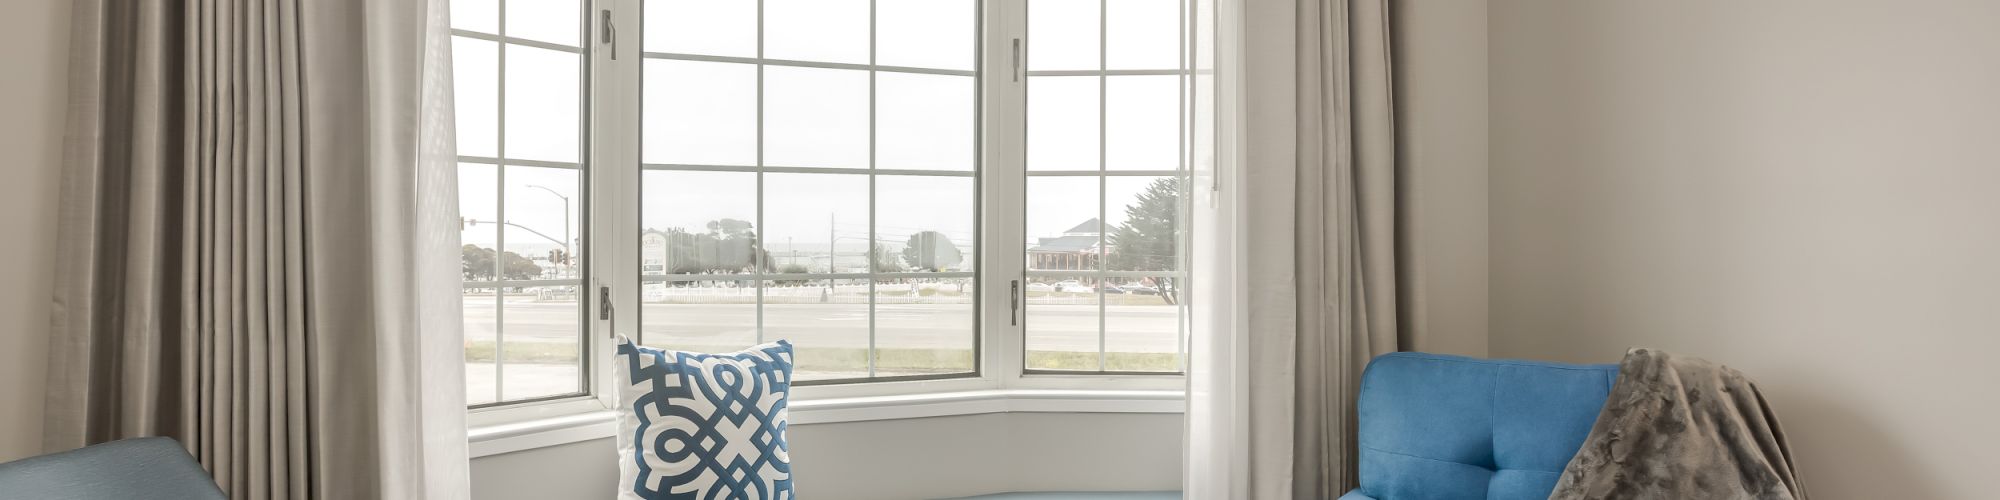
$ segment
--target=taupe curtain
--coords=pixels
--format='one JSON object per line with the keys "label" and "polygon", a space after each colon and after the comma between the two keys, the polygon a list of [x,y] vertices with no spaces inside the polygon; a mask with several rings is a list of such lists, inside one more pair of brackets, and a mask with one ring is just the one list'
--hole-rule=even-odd
{"label": "taupe curtain", "polygon": [[465,498],[467,484],[461,346],[457,322],[455,201],[444,2],[425,0],[78,0],[74,5],[71,104],[60,217],[60,270],[51,335],[46,446],[52,452],[120,438],[163,435],[182,442],[233,498]]}
{"label": "taupe curtain", "polygon": [[1296,250],[1298,303],[1296,395],[1293,476],[1293,498],[1336,498],[1355,486],[1355,404],[1361,372],[1374,356],[1398,350],[1397,298],[1398,256],[1398,166],[1395,142],[1388,0],[1300,0],[1297,65],[1297,231]]}
{"label": "taupe curtain", "polygon": [[1221,136],[1220,157],[1230,160],[1214,171],[1226,202],[1196,209],[1196,218],[1225,226],[1198,230],[1232,240],[1203,247],[1224,255],[1197,258],[1217,268],[1196,290],[1216,298],[1205,310],[1226,318],[1201,324],[1191,342],[1186,490],[1191,498],[1333,499],[1356,485],[1354,406],[1361,372],[1374,356],[1407,347],[1398,337],[1408,329],[1398,323],[1399,252],[1399,189],[1391,76],[1389,0],[1244,0],[1240,27],[1242,47],[1222,47],[1217,115],[1234,120]]}

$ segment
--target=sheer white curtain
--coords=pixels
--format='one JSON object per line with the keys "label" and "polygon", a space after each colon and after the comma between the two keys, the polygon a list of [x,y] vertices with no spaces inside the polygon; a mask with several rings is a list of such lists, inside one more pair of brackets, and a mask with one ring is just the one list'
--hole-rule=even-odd
{"label": "sheer white curtain", "polygon": [[458,275],[446,2],[442,0],[79,0],[74,6],[72,92],[60,218],[60,269],[51,334],[46,447],[54,451],[128,437],[167,435],[185,444],[232,498],[453,499],[468,495]]}
{"label": "sheer white curtain", "polygon": [[1218,154],[1220,166],[1211,173],[1221,187],[1217,202],[1195,209],[1196,225],[1205,229],[1195,251],[1209,265],[1196,267],[1195,286],[1210,308],[1194,311],[1198,322],[1191,354],[1186,494],[1190,498],[1336,498],[1354,485],[1354,399],[1362,369],[1372,356],[1397,350],[1397,190],[1387,0],[1242,0],[1218,9]]}

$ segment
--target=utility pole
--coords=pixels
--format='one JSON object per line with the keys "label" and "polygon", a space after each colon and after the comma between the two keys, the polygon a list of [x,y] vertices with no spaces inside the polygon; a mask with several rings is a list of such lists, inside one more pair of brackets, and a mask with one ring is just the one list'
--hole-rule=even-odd
{"label": "utility pole", "polygon": [[[829,217],[829,244],[828,267],[827,271],[830,275],[836,271],[837,250],[836,225],[836,215],[830,212]],[[835,292],[834,287],[834,280],[830,276],[826,281],[826,291],[822,298],[822,302],[830,302]]]}
{"label": "utility pole", "polygon": [[[837,269],[836,261],[837,259],[837,239],[835,233],[835,215],[829,214],[829,244],[828,273],[835,273]],[[829,288],[831,285],[831,280],[829,280]]]}

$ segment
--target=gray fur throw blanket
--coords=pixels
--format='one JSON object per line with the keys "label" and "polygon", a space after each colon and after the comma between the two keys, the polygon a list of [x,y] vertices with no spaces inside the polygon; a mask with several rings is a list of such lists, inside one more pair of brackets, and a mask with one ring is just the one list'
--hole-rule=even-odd
{"label": "gray fur throw blanket", "polygon": [[1550,498],[1554,500],[1617,499],[1721,499],[1806,500],[1806,493],[1795,472],[1792,456],[1775,414],[1753,382],[1734,369],[1698,359],[1680,359],[1661,351],[1641,348],[1629,350],[1621,364],[1620,372],[1605,405],[1579,452],[1568,464]]}

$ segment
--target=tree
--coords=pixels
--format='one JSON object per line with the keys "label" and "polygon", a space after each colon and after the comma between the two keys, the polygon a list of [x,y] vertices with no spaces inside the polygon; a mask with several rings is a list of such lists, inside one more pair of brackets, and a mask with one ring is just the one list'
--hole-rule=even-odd
{"label": "tree", "polygon": [[[467,244],[462,246],[462,277],[468,281],[494,280],[495,250]],[[501,252],[502,280],[528,280],[540,277],[543,270],[530,259],[514,252]]]}
{"label": "tree", "polygon": [[663,270],[668,274],[740,273],[752,270],[754,263],[760,263],[764,271],[771,271],[774,267],[767,250],[761,248],[761,242],[751,222],[734,219],[722,219],[705,223],[706,233],[694,233],[682,228],[670,228],[662,232],[666,241],[666,259]]}
{"label": "tree", "polygon": [[872,259],[874,262],[874,272],[882,273],[895,272],[901,272],[905,270],[901,260],[896,255],[887,245],[876,243],[872,255]]}
{"label": "tree", "polygon": [[[780,268],[778,272],[782,274],[807,274],[811,272],[807,266],[794,263]],[[773,282],[781,285],[803,285],[808,284],[811,280],[803,279],[778,279]]]}
{"label": "tree", "polygon": [[[1179,269],[1178,252],[1180,239],[1181,181],[1175,178],[1161,178],[1148,185],[1125,210],[1126,223],[1107,234],[1107,269],[1115,271],[1175,271]],[[1177,303],[1177,286],[1171,278],[1157,278],[1161,296],[1171,303]]]}
{"label": "tree", "polygon": [[936,231],[923,231],[910,236],[902,253],[902,259],[909,264],[912,269],[923,271],[938,272],[963,262],[963,254],[955,244],[945,235]]}

